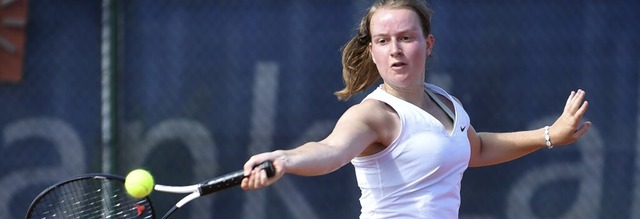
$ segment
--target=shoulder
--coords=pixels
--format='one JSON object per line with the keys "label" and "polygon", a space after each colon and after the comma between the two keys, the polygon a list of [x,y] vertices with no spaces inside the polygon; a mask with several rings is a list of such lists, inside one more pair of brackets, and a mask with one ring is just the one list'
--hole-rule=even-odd
{"label": "shoulder", "polygon": [[354,105],[348,109],[345,113],[346,116],[358,118],[371,121],[384,120],[389,119],[386,117],[398,115],[393,108],[387,104],[381,101],[373,99],[367,99],[358,104]]}
{"label": "shoulder", "polygon": [[396,129],[400,127],[400,119],[398,113],[390,106],[386,103],[378,100],[372,99],[367,99],[360,103],[353,106],[345,112],[344,116],[349,117],[353,119],[357,119],[366,124],[380,135],[385,136],[391,134],[396,133]]}
{"label": "shoulder", "polygon": [[451,98],[459,104],[462,105],[462,103],[459,99],[452,95],[451,94]]}
{"label": "shoulder", "polygon": [[426,83],[425,84],[426,89],[430,90],[436,93],[441,100],[444,101],[445,101],[445,103],[454,101],[461,105],[462,105],[461,101],[444,89],[434,84]]}
{"label": "shoulder", "polygon": [[386,132],[390,129],[395,129],[399,123],[400,125],[400,120],[398,115],[394,109],[382,101],[371,99],[367,99],[358,104],[352,106],[342,115],[338,121],[341,124],[350,124],[346,126],[358,124],[364,125],[378,133]]}

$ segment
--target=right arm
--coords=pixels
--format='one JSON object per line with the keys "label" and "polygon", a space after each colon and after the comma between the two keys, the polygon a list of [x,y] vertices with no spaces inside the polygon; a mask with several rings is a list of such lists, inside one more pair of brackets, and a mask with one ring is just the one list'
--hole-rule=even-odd
{"label": "right arm", "polygon": [[[346,164],[352,159],[360,154],[367,146],[380,141],[381,131],[385,131],[382,124],[389,123],[385,120],[388,116],[388,113],[378,101],[365,101],[350,108],[340,117],[331,133],[324,139],[318,142],[309,142],[290,150],[278,150],[271,152],[264,153],[253,156],[245,163],[244,168],[246,177],[242,182],[241,187],[246,190],[256,189],[264,187],[269,185],[281,178],[286,173],[307,176],[313,176],[326,174],[334,171]],[[252,167],[266,160],[273,160],[276,171],[275,177],[267,178],[264,171],[256,170],[252,170]]]}

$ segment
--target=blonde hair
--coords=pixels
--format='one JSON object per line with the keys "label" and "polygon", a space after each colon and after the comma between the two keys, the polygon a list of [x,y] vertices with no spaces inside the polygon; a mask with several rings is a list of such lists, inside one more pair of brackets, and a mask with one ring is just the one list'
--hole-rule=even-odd
{"label": "blonde hair", "polygon": [[366,89],[380,79],[380,75],[368,49],[368,47],[371,42],[371,37],[370,28],[371,18],[376,11],[381,8],[393,9],[404,8],[415,11],[419,17],[421,23],[424,36],[430,35],[430,22],[432,11],[425,2],[418,0],[379,0],[368,8],[367,12],[362,18],[359,25],[356,30],[356,35],[349,40],[341,49],[342,53],[342,74],[345,87],[341,90],[334,93],[340,100],[346,100],[358,93]]}

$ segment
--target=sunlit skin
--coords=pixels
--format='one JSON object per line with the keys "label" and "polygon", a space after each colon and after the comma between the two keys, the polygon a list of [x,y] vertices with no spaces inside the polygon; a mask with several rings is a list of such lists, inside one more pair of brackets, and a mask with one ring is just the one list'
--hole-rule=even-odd
{"label": "sunlit skin", "polygon": [[380,75],[384,81],[385,90],[390,93],[396,95],[401,95],[410,94],[416,98],[422,97],[424,86],[425,68],[427,56],[430,55],[435,39],[431,34],[424,36],[418,16],[412,10],[406,9],[379,9],[372,17],[371,27],[372,41],[369,46],[369,49]]}
{"label": "sunlit skin", "polygon": [[[246,178],[242,181],[241,186],[244,190],[249,190],[263,188],[277,181],[286,173],[307,176],[321,175],[329,173],[350,162],[354,157],[374,154],[382,150],[394,140],[400,131],[399,115],[387,105],[379,101],[368,99],[349,108],[338,120],[332,132],[324,139],[318,142],[309,142],[291,150],[279,150],[254,155],[244,164]],[[431,54],[435,40],[433,35],[424,36],[417,13],[407,9],[381,9],[375,12],[371,19],[370,30],[372,38],[369,50],[384,82],[383,89],[388,93],[419,107],[441,122],[447,131],[452,129],[452,122],[440,108],[424,93],[424,86],[426,59]],[[469,166],[473,167],[497,164],[516,159],[546,146],[543,136],[543,128],[525,131],[502,133],[477,133],[473,127],[469,127],[468,134],[471,150]],[[559,146],[570,144],[576,141],[588,131],[591,122],[580,123],[588,107],[588,102],[584,100],[585,92],[579,89],[570,93],[560,117],[551,125],[550,135],[554,145]],[[276,175],[268,179],[264,170],[252,170],[252,167],[266,160],[272,160],[276,169]],[[452,109],[452,102],[443,97],[439,98]]]}

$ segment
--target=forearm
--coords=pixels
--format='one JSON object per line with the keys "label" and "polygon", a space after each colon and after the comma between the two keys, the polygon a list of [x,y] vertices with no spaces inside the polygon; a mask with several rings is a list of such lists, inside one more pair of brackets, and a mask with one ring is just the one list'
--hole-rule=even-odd
{"label": "forearm", "polygon": [[347,156],[336,147],[331,146],[318,142],[309,142],[294,149],[288,150],[276,151],[282,153],[281,158],[284,164],[285,172],[298,175],[309,176],[314,176],[326,174],[334,171],[341,167],[350,161],[351,157]]}
{"label": "forearm", "polygon": [[587,132],[592,124],[588,121],[581,124],[580,122],[584,114],[588,107],[588,102],[584,100],[585,93],[582,89],[576,92],[572,91],[568,98],[563,112],[559,118],[550,126],[548,136],[545,136],[545,128],[542,128],[534,130],[508,133],[475,133],[474,129],[469,130],[469,139],[472,146],[472,153],[470,162],[470,166],[483,166],[496,164],[506,162],[523,156],[536,150],[547,146],[545,137],[551,139],[549,143],[555,146],[567,145],[576,141]]}
{"label": "forearm", "polygon": [[514,132],[504,133],[478,133],[479,143],[479,151],[477,159],[470,165],[474,166],[481,166],[492,165],[507,162],[518,158],[533,152],[541,148],[546,147],[544,136],[544,128],[534,130]]}

